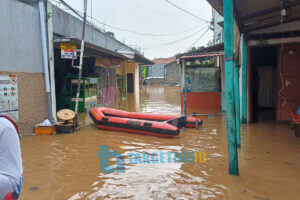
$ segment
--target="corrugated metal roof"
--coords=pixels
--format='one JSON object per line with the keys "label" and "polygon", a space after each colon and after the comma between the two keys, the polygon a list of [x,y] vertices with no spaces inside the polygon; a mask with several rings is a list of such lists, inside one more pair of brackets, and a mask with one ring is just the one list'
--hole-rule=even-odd
{"label": "corrugated metal roof", "polygon": [[[281,24],[281,12],[282,8],[285,8],[287,14],[283,21],[285,23],[300,20],[300,0],[284,0],[282,5],[282,1],[278,0],[264,0],[260,1],[256,0],[256,1],[235,0],[234,8],[235,16],[237,20],[239,25],[244,31],[249,32],[266,28],[271,27],[275,27],[270,33],[276,32],[276,27]],[[207,0],[215,10],[216,9],[223,16],[223,0]]]}
{"label": "corrugated metal roof", "polygon": [[195,58],[208,57],[223,56],[224,54],[224,43],[221,43],[214,45],[204,48],[199,49],[194,51],[191,51],[187,53],[179,55],[178,58],[183,59],[191,59]]}
{"label": "corrugated metal roof", "polygon": [[206,53],[200,54],[202,53],[196,54],[184,55],[180,57],[180,59],[184,59],[195,58],[210,57],[211,57],[223,56],[224,54],[224,52],[212,52],[210,53]]}
{"label": "corrugated metal roof", "polygon": [[152,61],[156,64],[167,64],[172,62],[175,61],[175,58],[158,58],[153,60]]}

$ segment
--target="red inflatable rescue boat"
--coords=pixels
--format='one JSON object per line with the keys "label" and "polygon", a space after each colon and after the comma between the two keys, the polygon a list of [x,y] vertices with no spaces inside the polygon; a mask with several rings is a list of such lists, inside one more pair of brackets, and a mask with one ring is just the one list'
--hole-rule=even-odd
{"label": "red inflatable rescue boat", "polygon": [[107,130],[111,130],[128,132],[140,134],[157,136],[162,137],[173,137],[179,135],[181,125],[189,128],[193,128],[197,126],[202,124],[202,120],[198,118],[192,116],[172,115],[155,114],[147,113],[143,113],[129,112],[113,109],[102,107],[96,107],[91,109],[89,113],[98,128]]}

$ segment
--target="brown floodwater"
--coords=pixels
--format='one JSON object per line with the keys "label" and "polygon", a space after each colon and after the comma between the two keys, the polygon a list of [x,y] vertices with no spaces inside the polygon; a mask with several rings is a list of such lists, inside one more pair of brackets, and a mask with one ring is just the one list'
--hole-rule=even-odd
{"label": "brown floodwater", "polygon": [[[83,127],[78,133],[67,135],[39,136],[28,136],[21,139],[24,169],[24,182],[22,190],[21,199],[27,200],[44,199],[58,200],[68,199],[72,200],[81,199],[214,199],[238,199],[271,200],[282,199],[293,200],[300,199],[300,138],[296,138],[288,125],[269,122],[258,124],[242,125],[242,147],[239,151],[239,158],[240,176],[229,176],[228,171],[226,125],[226,120],[224,116],[202,116],[204,123],[200,129],[182,129],[180,136],[171,139],[120,132],[105,131],[96,129],[88,115],[80,115],[80,120]],[[129,153],[178,152],[198,151],[206,153],[206,162],[190,163],[139,164],[128,164],[128,155],[125,160],[125,172],[105,174],[100,169],[100,159],[96,156],[101,145],[108,145],[110,150],[115,150],[125,155]],[[177,114],[181,113],[180,102],[180,94],[177,87],[167,86],[149,86],[141,89],[141,94],[128,94],[127,99],[120,99],[110,107],[131,111]],[[189,109],[190,113],[195,111],[199,113],[220,113],[220,110],[212,109],[197,110]]]}

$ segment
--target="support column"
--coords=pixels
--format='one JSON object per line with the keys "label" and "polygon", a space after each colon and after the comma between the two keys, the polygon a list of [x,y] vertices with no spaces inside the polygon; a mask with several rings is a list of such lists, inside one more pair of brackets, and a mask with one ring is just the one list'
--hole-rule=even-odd
{"label": "support column", "polygon": [[55,80],[55,76],[54,61],[54,57],[53,38],[53,30],[52,11],[52,5],[48,0],[47,2],[47,12],[49,16],[47,19],[48,27],[48,47],[49,67],[50,81],[51,95],[52,109],[52,113],[54,121],[57,122],[56,112],[56,99]]}
{"label": "support column", "polygon": [[242,36],[242,95],[241,104],[242,102],[241,110],[242,108],[241,115],[241,122],[245,124],[249,123],[248,122],[248,111],[247,92],[247,56],[247,45],[245,35],[244,33]]}
{"label": "support column", "polygon": [[237,147],[240,148],[241,148],[240,137],[240,102],[239,85],[239,67],[237,62],[234,68],[234,83],[235,99],[235,103],[236,125],[236,133]]}
{"label": "support column", "polygon": [[233,12],[233,0],[223,0],[224,25],[224,42],[225,64],[225,74],[226,96],[226,105],[227,127],[228,146],[229,160],[229,175],[239,175],[238,164],[237,144],[236,141],[236,125],[234,89],[234,57],[233,59],[234,51],[234,39],[233,28],[234,30],[233,21],[234,17]]}
{"label": "support column", "polygon": [[183,95],[183,114],[185,115],[187,114],[186,109],[186,64],[184,59],[182,62],[182,77],[181,88]]}

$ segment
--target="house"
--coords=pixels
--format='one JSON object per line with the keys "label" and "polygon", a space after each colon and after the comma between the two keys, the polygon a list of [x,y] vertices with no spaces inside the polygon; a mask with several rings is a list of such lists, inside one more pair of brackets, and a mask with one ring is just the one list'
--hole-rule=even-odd
{"label": "house", "polygon": [[[299,89],[298,79],[300,74],[298,58],[299,56],[298,52],[300,47],[299,35],[298,31],[300,27],[299,12],[293,12],[300,7],[299,1],[292,0],[290,1],[271,1],[273,0],[246,2],[237,0],[234,5],[235,7],[234,13],[239,13],[239,15],[235,15],[234,26],[234,44],[237,45],[241,44],[242,48],[240,59],[244,60],[243,65],[240,69],[241,77],[242,96],[249,97],[249,102],[243,101],[244,111],[248,115],[243,117],[248,119],[248,122],[255,122],[260,120],[263,114],[278,121],[289,121],[290,117],[290,110],[294,110],[300,103]],[[223,1],[219,0],[207,0],[221,15],[224,15],[223,10]]]}
{"label": "house", "polygon": [[160,84],[164,83],[165,74],[165,70],[164,66],[167,64],[172,62],[175,61],[175,58],[158,58],[151,61],[154,63],[154,64],[149,67],[148,66],[146,82],[148,84]]}
{"label": "house", "polygon": [[[44,6],[44,1],[5,0],[1,3],[0,12],[3,16],[0,21],[2,44],[0,48],[1,57],[0,68],[0,113],[8,114],[19,123],[21,134],[31,134],[34,126],[46,118],[55,123],[57,110],[64,108],[74,109],[78,82],[78,74],[79,56],[75,52],[81,47],[82,21],[78,18],[53,5],[48,1]],[[141,63],[148,64],[154,64],[138,52],[114,38],[113,34],[105,32],[87,23],[86,28],[85,46],[79,105],[79,111],[85,111],[91,107],[97,105],[105,106],[114,102],[118,93],[117,69],[122,67],[124,62],[133,63],[134,68]],[[138,79],[138,70],[132,72],[132,84],[128,87],[133,87],[134,80]],[[130,63],[128,71],[132,68]],[[133,90],[138,91],[138,87]],[[72,50],[72,54],[68,53]]]}
{"label": "house", "polygon": [[262,1],[224,0],[207,0],[217,12],[224,17],[224,50],[226,94],[226,106],[229,159],[229,173],[233,175],[238,175],[238,164],[237,147],[240,147],[240,119],[242,123],[271,121],[275,122],[286,122],[291,120],[290,112],[297,109],[300,104],[300,86],[299,82],[300,76],[300,64],[299,60],[300,52],[300,41],[299,37],[300,19],[299,21],[300,13],[296,11],[300,8],[300,2],[296,0],[283,0],[279,1],[269,0]]}
{"label": "house", "polygon": [[178,85],[180,82],[180,66],[181,65],[177,64],[177,61],[173,61],[173,62],[166,64],[164,67],[165,75],[164,73],[165,80],[164,78],[164,83],[168,85]]}
{"label": "house", "polygon": [[178,55],[178,59],[181,65],[181,85],[182,107],[186,115],[186,108],[214,108],[221,109],[221,98],[222,94],[225,89],[224,78],[224,54],[223,50],[225,45],[221,43],[212,46],[188,52],[188,53]]}

